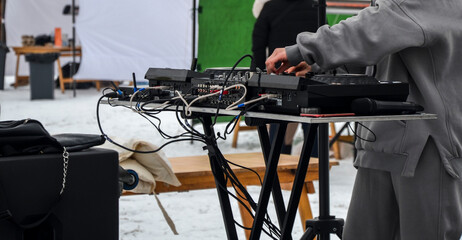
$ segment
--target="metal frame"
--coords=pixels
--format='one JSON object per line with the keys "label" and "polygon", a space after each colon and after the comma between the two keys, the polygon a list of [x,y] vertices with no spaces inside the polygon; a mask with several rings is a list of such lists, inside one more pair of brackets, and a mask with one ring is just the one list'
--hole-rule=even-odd
{"label": "metal frame", "polygon": [[[328,122],[388,121],[393,120],[409,120],[436,119],[436,114],[430,114],[424,113],[408,115],[364,116],[340,117],[312,118],[288,115],[254,112],[249,112],[244,115],[248,123],[257,123],[263,155],[267,166],[250,237],[253,240],[260,238],[263,225],[264,215],[268,206],[269,198],[272,192],[281,231],[281,239],[290,239],[303,185],[316,135],[318,133],[319,161],[319,200],[320,216],[312,220],[307,220],[307,230],[301,239],[308,240],[318,236],[320,240],[330,240],[330,234],[335,234],[341,238],[343,230],[343,219],[338,219],[330,215],[329,176],[329,147]],[[285,209],[277,174],[277,168],[282,144],[288,122],[298,122],[311,123],[309,131],[305,138],[287,209]],[[226,190],[221,187],[226,185],[222,169],[216,164],[214,148],[217,148],[211,117],[215,115],[217,109],[213,108],[193,107],[190,109],[197,115],[203,118],[204,132],[208,138],[207,145],[212,171],[214,171],[215,180],[227,235],[228,239],[237,239],[237,234],[228,194]],[[277,123],[278,127],[275,139],[270,143],[265,123]],[[220,115],[238,115],[240,111],[232,111],[220,110]],[[127,101],[112,100],[112,104],[128,106],[131,104]],[[149,104],[151,108],[160,104]]]}

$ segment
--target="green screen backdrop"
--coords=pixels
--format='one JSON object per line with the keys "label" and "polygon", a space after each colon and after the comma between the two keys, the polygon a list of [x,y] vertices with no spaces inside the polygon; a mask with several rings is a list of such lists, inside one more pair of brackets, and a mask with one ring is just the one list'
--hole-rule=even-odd
{"label": "green screen backdrop", "polygon": [[[251,49],[252,42],[251,38],[255,19],[252,12],[253,1],[231,0],[200,0],[199,5],[199,12],[198,19],[199,23],[198,48],[197,54],[198,58],[197,70],[202,71],[207,68],[216,67],[232,67],[244,54],[252,54]],[[351,16],[352,15],[327,14],[329,24],[332,25]],[[237,66],[242,67],[250,67],[250,58],[246,58]]]}
{"label": "green screen backdrop", "polygon": [[[252,14],[253,1],[231,0],[200,0],[199,26],[198,47],[198,70],[201,71],[211,67],[232,67],[240,57],[246,54],[251,54],[251,36],[255,19]],[[250,58],[241,62],[240,67],[250,67]]]}

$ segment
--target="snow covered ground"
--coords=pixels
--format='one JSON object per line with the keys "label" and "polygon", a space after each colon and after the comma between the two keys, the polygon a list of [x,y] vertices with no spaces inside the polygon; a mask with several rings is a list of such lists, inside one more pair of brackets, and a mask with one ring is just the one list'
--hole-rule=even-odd
{"label": "snow covered ground", "polygon": [[[226,239],[218,198],[215,189],[175,193],[165,193],[158,196],[175,224],[180,235],[173,235],[165,221],[153,195],[121,197],[120,202],[120,240],[177,239],[199,239],[203,240]],[[93,88],[84,90],[77,90],[77,96],[73,97],[72,90],[67,90],[64,95],[56,88],[54,100],[30,100],[30,86],[20,87],[16,89],[9,86],[13,81],[13,77],[6,77],[5,90],[0,91],[0,121],[30,118],[39,120],[51,134],[66,133],[88,133],[99,134],[96,118],[96,103],[101,94]],[[101,105],[101,120],[103,128],[108,135],[122,141],[132,138],[151,142],[157,145],[161,145],[166,142],[157,134],[155,129],[144,119],[124,108],[112,108],[106,105]],[[343,154],[345,158],[340,161],[340,165],[332,168],[331,173],[330,191],[331,203],[331,214],[341,218],[345,218],[356,171],[352,165],[351,146],[343,145]],[[248,131],[240,133],[237,149],[231,148],[231,139],[218,142],[222,153],[251,152],[260,150],[256,131]],[[202,144],[187,141],[173,144],[166,147],[164,151],[168,157],[195,155],[203,155],[207,153],[202,150]],[[182,132],[172,113],[161,113],[162,127],[168,133],[177,134]],[[318,216],[318,193],[309,195],[310,201],[314,216]],[[295,240],[302,235],[302,226],[298,216],[295,222],[293,234]],[[258,199],[260,187],[249,187],[249,191],[254,199]],[[237,202],[232,202],[236,221],[240,222],[240,217]],[[274,209],[270,204],[269,211],[272,221],[277,221]],[[300,130],[296,133],[295,140],[296,144],[301,142],[302,134]],[[239,239],[245,239],[243,230],[238,229]],[[284,199],[288,200],[290,192],[283,191]],[[300,145],[295,145],[293,154],[300,150]],[[224,125],[218,125],[218,131],[223,131]],[[263,234],[261,239],[271,239]],[[331,239],[338,239],[333,234]]]}

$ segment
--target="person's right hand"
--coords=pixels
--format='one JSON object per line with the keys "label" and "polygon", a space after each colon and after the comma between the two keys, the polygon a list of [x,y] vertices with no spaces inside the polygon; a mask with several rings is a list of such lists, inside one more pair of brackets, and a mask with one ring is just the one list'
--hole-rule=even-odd
{"label": "person's right hand", "polygon": [[[268,74],[272,73],[279,74],[283,72],[292,66],[288,60],[285,48],[276,48],[273,52],[268,58],[265,63],[266,65],[267,72]],[[280,67],[276,69],[276,65],[279,61],[282,65]]]}
{"label": "person's right hand", "polygon": [[293,66],[287,69],[286,73],[295,73],[295,76],[304,77],[305,77],[306,74],[311,71],[311,66],[309,65],[304,61],[302,62],[300,62],[297,66]]}

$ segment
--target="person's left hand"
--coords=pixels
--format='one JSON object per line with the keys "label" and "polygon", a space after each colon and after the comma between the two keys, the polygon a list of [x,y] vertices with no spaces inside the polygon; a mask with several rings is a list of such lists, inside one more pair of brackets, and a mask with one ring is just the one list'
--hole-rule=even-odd
{"label": "person's left hand", "polygon": [[295,76],[304,77],[305,77],[306,74],[311,71],[311,66],[309,65],[304,61],[302,62],[300,62],[297,66],[293,66],[287,69],[286,73],[294,73],[295,71]]}
{"label": "person's left hand", "polygon": [[[288,60],[285,48],[276,48],[272,54],[268,58],[265,63],[266,65],[267,73],[272,73],[279,74],[283,72],[292,66]],[[276,69],[276,64],[281,61],[281,65],[280,67]]]}

